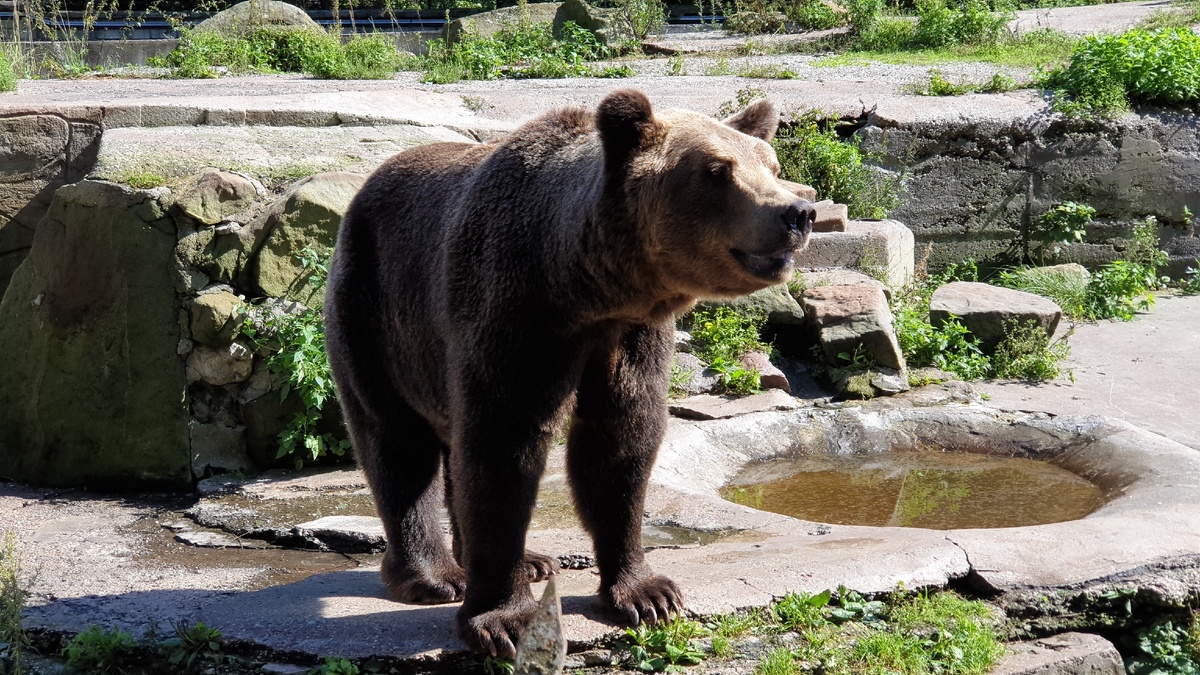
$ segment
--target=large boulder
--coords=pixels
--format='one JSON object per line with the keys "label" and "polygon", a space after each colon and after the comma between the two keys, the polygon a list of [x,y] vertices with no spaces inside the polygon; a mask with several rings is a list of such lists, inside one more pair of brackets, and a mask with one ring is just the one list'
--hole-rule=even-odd
{"label": "large boulder", "polygon": [[215,225],[242,211],[251,206],[264,191],[261,185],[240,175],[215,169],[206,169],[202,173],[183,182],[175,191],[175,206],[182,212],[202,224]]}
{"label": "large boulder", "polygon": [[260,27],[268,26],[285,27],[307,30],[322,31],[322,27],[297,6],[276,0],[246,0],[216,14],[196,26],[195,31],[213,31],[228,35],[242,35]]}
{"label": "large boulder", "polygon": [[38,226],[29,256],[14,275],[0,306],[0,353],[12,356],[1,365],[4,386],[0,388],[0,476],[28,483],[62,486],[88,485],[103,489],[188,488],[192,480],[185,371],[177,352],[182,308],[172,283],[171,258],[177,234],[161,203],[167,191],[135,191],[113,184],[86,180],[58,189],[47,215]]}
{"label": "large boulder", "polygon": [[284,297],[315,308],[323,304],[324,288],[310,282],[312,271],[304,268],[299,256],[308,248],[324,256],[333,249],[339,225],[351,201],[366,179],[362,175],[340,172],[315,175],[297,183],[285,195],[269,208],[263,219],[252,228],[243,228],[242,238],[253,238],[257,249],[248,268],[249,281],[255,291],[269,297]]}
{"label": "large boulder", "polygon": [[1034,322],[1053,335],[1063,314],[1060,307],[1052,301],[1041,296],[1021,291],[975,282],[952,282],[937,289],[931,297],[929,318],[932,325],[940,326],[952,316],[958,317],[960,321],[980,342],[981,349],[988,353],[994,350],[1004,337],[1005,326],[1014,320],[1021,324]]}
{"label": "large boulder", "polygon": [[443,31],[443,36],[448,43],[452,44],[459,41],[466,35],[477,38],[491,37],[508,27],[524,24],[553,24],[562,3],[549,3],[529,3],[523,6],[518,5],[466,16],[447,23]]}
{"label": "large boulder", "polygon": [[562,3],[553,20],[554,34],[559,35],[565,22],[570,21],[591,32],[601,44],[611,47],[633,40],[635,36],[627,19],[616,9],[595,7],[583,0],[567,0]]}
{"label": "large boulder", "polygon": [[852,355],[861,348],[863,354],[877,365],[901,372],[905,370],[905,362],[894,332],[893,317],[884,292],[880,288],[867,285],[831,285],[806,289],[804,293],[804,307],[827,362],[834,366],[845,366],[849,364],[840,354]]}
{"label": "large boulder", "polygon": [[803,325],[805,318],[804,311],[796,300],[789,292],[786,284],[778,284],[735,299],[703,301],[697,304],[697,309],[710,309],[718,307],[729,307],[740,313],[753,312],[765,315],[768,323],[778,325]]}

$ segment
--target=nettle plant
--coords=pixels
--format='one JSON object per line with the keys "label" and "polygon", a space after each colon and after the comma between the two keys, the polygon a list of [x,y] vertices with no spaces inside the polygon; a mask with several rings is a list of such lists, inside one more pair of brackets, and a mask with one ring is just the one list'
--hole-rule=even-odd
{"label": "nettle plant", "polygon": [[1091,206],[1070,201],[1065,201],[1054,206],[1037,218],[1030,232],[1030,239],[1036,238],[1039,242],[1038,252],[1041,263],[1056,259],[1068,245],[1082,242],[1086,234],[1086,229],[1096,214],[1096,210]]}
{"label": "nettle plant", "polygon": [[[346,438],[326,430],[325,413],[328,406],[337,404],[337,394],[326,352],[323,313],[317,309],[306,308],[299,313],[270,315],[264,320],[258,320],[249,313],[244,318],[242,333],[253,342],[258,351],[268,351],[267,364],[270,371],[282,384],[280,395],[285,402],[293,392],[302,405],[302,410],[296,413],[286,429],[279,434],[278,458],[292,457],[298,470],[307,461],[313,461],[329,455],[343,456],[351,445]],[[304,270],[304,283],[314,288],[324,288],[328,275],[328,263],[333,251],[324,252],[308,246],[301,252],[299,259]]]}

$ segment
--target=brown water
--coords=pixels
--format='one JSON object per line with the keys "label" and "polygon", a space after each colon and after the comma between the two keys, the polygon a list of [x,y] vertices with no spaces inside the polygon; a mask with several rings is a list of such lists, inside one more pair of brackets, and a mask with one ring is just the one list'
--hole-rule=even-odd
{"label": "brown water", "polygon": [[995,528],[1034,525],[1074,520],[1085,516],[1106,503],[1105,491],[1079,476],[1045,461],[951,452],[898,452],[856,455],[826,455],[754,465],[741,472],[721,494],[733,502],[810,521],[850,525],[915,527],[934,529]]}

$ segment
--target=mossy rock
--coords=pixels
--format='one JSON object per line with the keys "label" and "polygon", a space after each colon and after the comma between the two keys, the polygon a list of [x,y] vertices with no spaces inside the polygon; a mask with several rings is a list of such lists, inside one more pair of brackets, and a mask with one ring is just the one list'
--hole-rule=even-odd
{"label": "mossy rock", "polygon": [[562,3],[530,3],[523,6],[512,6],[466,16],[447,23],[443,31],[443,38],[450,44],[456,43],[468,35],[475,38],[490,38],[508,27],[523,24],[549,24],[553,23]]}
{"label": "mossy rock", "polygon": [[332,251],[340,223],[351,201],[365,180],[362,175],[340,172],[317,175],[303,180],[291,188],[281,199],[271,206],[261,222],[242,234],[243,241],[253,238],[257,249],[248,268],[248,281],[255,292],[268,297],[282,297],[300,302],[309,307],[320,307],[323,303],[324,289],[309,283],[310,272],[302,266],[299,257],[308,247],[322,254]]}
{"label": "mossy rock", "polygon": [[0,387],[0,475],[26,483],[57,486],[89,486],[109,490],[190,487],[192,479],[184,364],[178,355],[180,304],[175,291],[170,263],[176,242],[175,223],[161,214],[166,190],[135,191],[113,184],[87,180],[58,189],[46,217],[39,224],[29,256],[15,274],[0,306],[0,354],[19,355],[3,365],[4,387]]}
{"label": "mossy rock", "polygon": [[195,31],[214,31],[225,35],[240,36],[260,27],[285,27],[323,32],[321,26],[297,6],[276,0],[247,0],[220,12],[207,19],[196,26]]}

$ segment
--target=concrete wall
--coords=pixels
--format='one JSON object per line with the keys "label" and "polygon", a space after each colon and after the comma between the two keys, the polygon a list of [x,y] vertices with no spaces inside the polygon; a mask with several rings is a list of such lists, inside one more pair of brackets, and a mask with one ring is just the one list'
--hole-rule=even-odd
{"label": "concrete wall", "polygon": [[903,204],[890,215],[913,229],[918,249],[932,243],[931,265],[936,267],[971,256],[981,260],[1004,260],[1017,252],[1031,222],[1057,202],[1072,200],[1096,207],[1097,217],[1083,243],[1068,247],[1067,257],[1089,265],[1120,258],[1133,225],[1152,215],[1158,218],[1163,247],[1172,257],[1171,273],[1178,274],[1200,254],[1200,242],[1191,224],[1183,222],[1183,206],[1200,215],[1200,117],[1183,112],[1157,112],[1126,116],[1117,122],[1096,124],[1045,117],[1017,120],[972,119],[901,123],[871,118],[859,133],[867,149],[880,154],[884,168],[902,173],[907,180]]}

